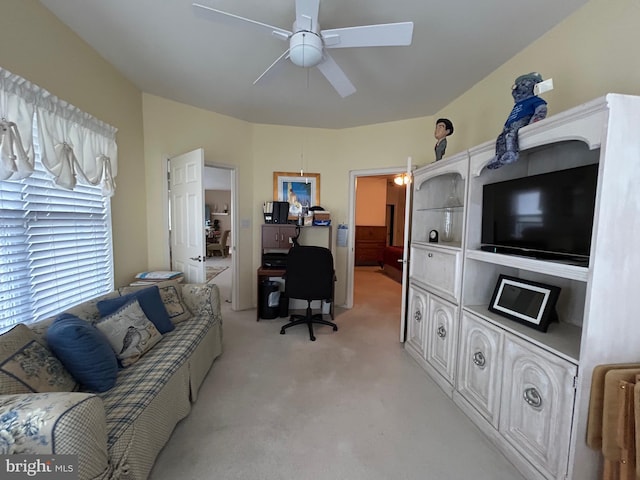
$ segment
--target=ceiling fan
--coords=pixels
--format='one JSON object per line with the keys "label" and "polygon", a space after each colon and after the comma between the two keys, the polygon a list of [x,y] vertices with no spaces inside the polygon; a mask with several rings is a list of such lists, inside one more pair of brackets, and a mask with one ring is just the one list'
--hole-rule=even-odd
{"label": "ceiling fan", "polygon": [[288,59],[295,65],[308,68],[316,66],[339,94],[344,98],[354,93],[356,89],[344,72],[329,54],[326,49],[341,48],[387,46],[406,46],[412,44],[413,22],[403,22],[321,30],[318,22],[319,0],[295,0],[296,17],[291,31],[228,13],[200,3],[192,3],[193,9],[198,16],[231,24],[236,24],[260,29],[271,34],[280,40],[289,41],[289,48],[279,57],[254,81],[254,85],[261,82],[275,71]]}

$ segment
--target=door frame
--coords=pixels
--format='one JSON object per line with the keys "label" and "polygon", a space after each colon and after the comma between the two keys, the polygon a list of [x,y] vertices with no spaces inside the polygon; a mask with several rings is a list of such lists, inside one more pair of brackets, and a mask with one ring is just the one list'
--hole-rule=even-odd
{"label": "door frame", "polygon": [[[238,210],[239,206],[238,195],[238,180],[237,167],[233,165],[207,161],[205,153],[204,167],[212,167],[230,170],[231,195],[230,216],[231,224],[232,246],[230,247],[232,263],[231,266],[232,277],[231,294],[231,309],[236,312],[239,308],[239,270],[237,248],[238,234]],[[171,259],[171,248],[169,234],[169,201],[168,162],[171,155],[163,155],[164,159],[162,163],[163,167],[163,193],[165,200],[163,208],[164,224],[165,225],[164,234],[165,242],[167,250],[166,259],[167,265],[170,265]],[[203,221],[203,227],[202,234],[204,239],[205,231]],[[204,253],[206,259],[206,250]]]}
{"label": "door frame", "polygon": [[[231,265],[232,280],[231,289],[231,307],[233,311],[238,311],[239,291],[239,284],[238,280],[239,276],[238,267],[237,243],[239,238],[237,233],[238,227],[238,200],[237,167],[232,165],[212,162],[208,162],[205,157],[204,168],[212,167],[231,171],[230,172],[231,201],[230,206],[231,236],[232,242],[230,248],[232,264]],[[220,302],[225,302],[222,298]],[[204,226],[203,228],[203,236],[204,234]]]}
{"label": "door frame", "polygon": [[397,167],[391,167],[357,170],[350,170],[349,175],[348,221],[349,229],[348,227],[347,243],[348,249],[347,253],[346,290],[345,308],[352,308],[354,303],[353,295],[354,289],[355,244],[355,219],[356,197],[356,185],[358,177],[365,177],[380,176],[402,174],[407,172],[407,166],[399,166]]}

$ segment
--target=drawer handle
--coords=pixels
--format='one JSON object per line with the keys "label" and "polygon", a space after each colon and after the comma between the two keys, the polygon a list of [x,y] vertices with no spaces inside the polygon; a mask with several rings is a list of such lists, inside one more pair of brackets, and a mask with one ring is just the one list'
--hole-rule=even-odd
{"label": "drawer handle", "polygon": [[433,256],[433,254],[432,253],[428,253],[428,258],[432,258]]}
{"label": "drawer handle", "polygon": [[523,396],[524,400],[531,406],[535,408],[540,408],[542,404],[542,399],[538,391],[535,388],[531,387],[525,390]]}
{"label": "drawer handle", "polygon": [[445,338],[447,333],[445,327],[441,325],[441,326],[438,327],[437,331],[437,335],[441,338]]}
{"label": "drawer handle", "polygon": [[422,315],[420,310],[416,310],[414,314],[414,318],[416,322],[421,322],[422,316]]}
{"label": "drawer handle", "polygon": [[481,351],[478,351],[473,354],[472,359],[473,363],[480,368],[484,368],[486,363],[486,359],[484,355]]}

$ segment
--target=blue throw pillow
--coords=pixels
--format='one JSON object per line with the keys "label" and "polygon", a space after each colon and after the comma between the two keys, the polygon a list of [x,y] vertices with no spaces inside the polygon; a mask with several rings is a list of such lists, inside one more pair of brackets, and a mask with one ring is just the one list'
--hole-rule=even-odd
{"label": "blue throw pillow", "polygon": [[59,316],[47,329],[46,337],[49,347],[75,379],[87,389],[96,392],[104,392],[112,388],[116,382],[118,371],[118,362],[114,352],[107,338],[97,329],[89,323],[73,315],[65,313]]}
{"label": "blue throw pillow", "polygon": [[158,331],[162,334],[172,331],[175,327],[171,320],[162,300],[158,287],[154,285],[122,296],[104,300],[97,302],[97,307],[102,317],[110,315],[133,299],[137,299],[143,311],[147,317],[154,325]]}

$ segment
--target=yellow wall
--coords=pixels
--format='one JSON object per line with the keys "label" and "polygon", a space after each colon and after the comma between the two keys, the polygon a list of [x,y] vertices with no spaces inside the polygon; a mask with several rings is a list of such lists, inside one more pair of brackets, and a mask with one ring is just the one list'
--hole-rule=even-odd
{"label": "yellow wall", "polygon": [[[252,192],[254,173],[251,163],[251,124],[233,118],[143,93],[144,131],[144,158],[146,169],[147,234],[149,239],[148,258],[149,269],[167,269],[169,265],[169,243],[167,223],[166,170],[166,159],[202,147],[205,153],[205,163],[211,165],[229,165],[237,168],[239,191],[238,219],[249,219],[257,209]],[[254,228],[250,225],[245,227],[241,221],[238,230],[238,237],[232,241],[238,252],[239,272],[240,297],[238,301],[242,308],[250,308],[252,299],[252,287],[255,283],[255,270],[252,256]]]}
{"label": "yellow wall", "polygon": [[2,0],[0,19],[0,65],[15,74],[19,75],[88,113],[118,129],[117,139],[118,149],[118,175],[116,179],[116,193],[111,202],[112,209],[115,285],[119,286],[130,282],[134,274],[147,268],[147,242],[137,240],[146,238],[146,221],[145,172],[143,160],[142,119],[142,103],[140,91],[62,23],[36,0]]}

